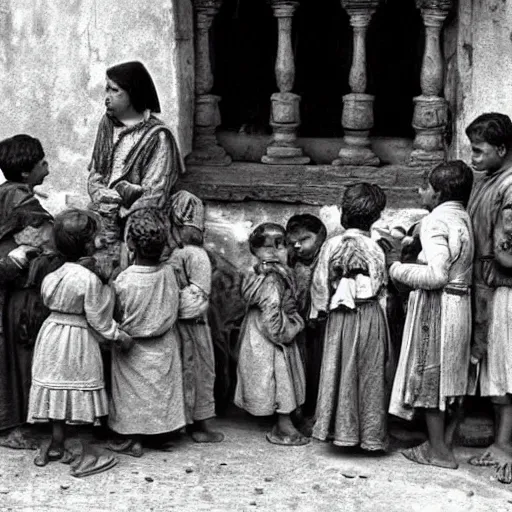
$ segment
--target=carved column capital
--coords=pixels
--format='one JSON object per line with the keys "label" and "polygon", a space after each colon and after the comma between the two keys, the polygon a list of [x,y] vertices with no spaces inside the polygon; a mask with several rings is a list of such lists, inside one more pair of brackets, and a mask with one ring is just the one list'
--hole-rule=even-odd
{"label": "carved column capital", "polygon": [[347,12],[351,18],[351,22],[352,26],[356,26],[352,24],[352,18],[359,19],[363,22],[367,15],[369,17],[367,25],[370,20],[372,15],[378,7],[380,0],[341,0],[341,5]]}
{"label": "carved column capital", "polygon": [[278,18],[283,17],[292,17],[300,2],[293,0],[271,0],[270,2],[273,10],[274,16]]}
{"label": "carved column capital", "polygon": [[428,10],[450,12],[454,4],[453,0],[416,0],[416,7],[423,10],[426,9]]}

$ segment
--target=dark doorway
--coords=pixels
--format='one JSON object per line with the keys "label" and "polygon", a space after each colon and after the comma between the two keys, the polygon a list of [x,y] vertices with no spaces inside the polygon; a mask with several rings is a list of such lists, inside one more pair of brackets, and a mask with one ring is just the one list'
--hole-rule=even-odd
{"label": "dark doorway", "polygon": [[[259,0],[225,0],[212,28],[212,54],[215,82],[213,92],[223,97],[220,106],[222,121],[221,129],[252,134],[270,133],[270,95],[277,91],[274,68],[277,48],[277,21],[273,16],[270,3]],[[342,8],[339,0],[302,0],[294,16],[292,37],[295,56],[296,77],[294,91],[301,96],[301,125],[299,135],[306,137],[341,137],[343,133],[341,124],[342,96],[349,92],[348,78],[352,59],[352,31],[346,11]],[[411,138],[414,134],[412,127],[413,97],[421,93],[419,81],[424,42],[424,29],[420,14],[413,0],[386,0],[377,10],[370,25],[367,38],[368,92],[376,96],[374,108],[375,120],[374,135]]]}
{"label": "dark doorway", "polygon": [[368,31],[367,42],[368,70],[368,92],[375,95],[373,135],[399,137],[414,137],[414,132],[412,126],[413,98],[421,93],[420,84],[420,76],[424,42],[424,28],[420,13],[416,8],[414,0],[386,0],[378,9],[374,15]]}

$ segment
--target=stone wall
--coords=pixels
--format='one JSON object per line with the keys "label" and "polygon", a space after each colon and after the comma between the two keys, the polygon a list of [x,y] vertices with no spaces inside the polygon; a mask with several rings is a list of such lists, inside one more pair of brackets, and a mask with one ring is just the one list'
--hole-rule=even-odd
{"label": "stone wall", "polygon": [[[150,0],[37,0],[0,0],[0,109],[2,116],[0,139],[18,133],[28,133],[41,139],[49,160],[51,174],[41,189],[53,196],[67,192],[84,196],[86,192],[86,175],[98,121],[104,110],[105,70],[111,65],[128,60],[142,60],[152,75],[159,93],[162,109],[162,117],[172,128],[184,153],[188,153],[191,144],[193,109],[193,50],[192,9],[190,0],[165,0],[157,2]],[[50,202],[56,206],[63,202],[62,198],[52,198]]]}

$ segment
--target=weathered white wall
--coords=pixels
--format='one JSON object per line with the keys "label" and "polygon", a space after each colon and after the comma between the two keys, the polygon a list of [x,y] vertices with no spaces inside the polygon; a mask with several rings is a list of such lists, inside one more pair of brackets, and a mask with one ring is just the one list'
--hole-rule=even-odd
{"label": "weathered white wall", "polygon": [[512,2],[504,0],[459,0],[455,23],[457,27],[456,44],[450,44],[446,95],[456,112],[455,126],[456,131],[451,155],[469,161],[469,145],[465,135],[465,128],[475,117],[485,112],[496,111],[507,114],[512,117]]}
{"label": "weathered white wall", "polygon": [[192,130],[193,92],[193,48],[191,4],[190,0],[13,0],[0,0],[0,109],[2,116],[0,127],[0,139],[18,133],[27,133],[41,139],[49,160],[51,174],[41,189],[48,192],[68,191],[84,195],[88,164],[99,119],[103,112],[105,70],[111,65],[128,60],[142,60],[153,76],[162,106],[161,118],[171,126],[185,155],[190,150]]}

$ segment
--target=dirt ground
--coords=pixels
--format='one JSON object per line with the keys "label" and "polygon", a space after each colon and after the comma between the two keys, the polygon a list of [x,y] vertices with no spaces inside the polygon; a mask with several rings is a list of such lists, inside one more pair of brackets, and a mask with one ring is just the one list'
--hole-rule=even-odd
{"label": "dirt ground", "polygon": [[477,449],[458,449],[456,454],[461,464],[457,471],[421,466],[409,462],[397,450],[386,456],[348,455],[326,443],[314,442],[304,447],[282,447],[269,444],[264,437],[270,426],[269,421],[236,415],[216,422],[226,436],[225,442],[215,445],[197,445],[184,436],[176,441],[169,451],[149,451],[140,459],[120,455],[118,465],[108,472],[82,479],[71,478],[68,466],[55,462],[43,468],[35,467],[32,462],[34,452],[0,448],[0,511],[72,511],[76,512],[125,511],[248,511],[376,512],[453,511],[512,511],[512,486],[501,485],[493,478],[493,470],[472,467],[465,462]]}

